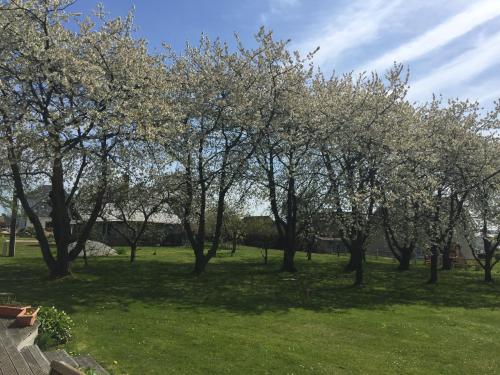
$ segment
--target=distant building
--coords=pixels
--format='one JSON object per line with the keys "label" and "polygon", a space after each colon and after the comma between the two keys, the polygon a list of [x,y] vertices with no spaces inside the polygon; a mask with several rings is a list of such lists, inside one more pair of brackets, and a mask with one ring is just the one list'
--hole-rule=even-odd
{"label": "distant building", "polygon": [[[139,242],[140,246],[176,246],[184,244],[185,240],[184,230],[177,216],[162,212],[152,215],[149,219],[146,229]],[[127,225],[139,228],[144,220],[144,216],[137,212],[131,217],[126,218],[126,222],[120,219],[118,215],[105,214],[97,219],[92,229],[89,240],[99,241],[111,246],[124,246],[128,245],[127,241],[123,234],[131,230]],[[73,222],[73,232],[75,236],[84,227],[85,219]]]}
{"label": "distant building", "polygon": [[5,214],[1,214],[0,217],[0,228],[6,228],[8,224],[6,223],[8,223],[7,216]]}

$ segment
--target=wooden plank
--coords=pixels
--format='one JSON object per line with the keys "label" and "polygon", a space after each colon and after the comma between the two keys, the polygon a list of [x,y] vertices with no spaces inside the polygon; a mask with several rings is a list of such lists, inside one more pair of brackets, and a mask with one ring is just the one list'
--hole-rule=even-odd
{"label": "wooden plank", "polygon": [[63,362],[56,361],[52,361],[50,365],[51,370],[51,374],[54,373],[64,375],[84,375],[83,372],[82,372],[67,364]]}
{"label": "wooden plank", "polygon": [[78,367],[78,365],[74,359],[64,350],[59,349],[54,351],[46,352],[45,355],[46,357],[52,364],[52,360],[53,361],[63,362],[73,367]]}
{"label": "wooden plank", "polygon": [[37,362],[39,367],[46,370],[46,372],[48,372],[50,367],[50,363],[46,357],[45,357],[40,349],[37,345],[33,345],[33,346],[28,347],[31,353]]}
{"label": "wooden plank", "polygon": [[0,336],[0,339],[4,348],[5,348],[8,355],[15,369],[19,375],[32,375],[33,373],[30,368],[26,362],[24,358],[11,341],[6,338],[7,337]]}
{"label": "wooden plank", "polygon": [[44,370],[40,367],[36,359],[31,352],[28,347],[21,349],[21,353],[24,359],[25,359],[31,370],[35,375],[46,375],[49,371],[48,367]]}
{"label": "wooden plank", "polygon": [[15,368],[8,353],[1,336],[0,337],[0,368],[2,372],[2,375],[18,375],[18,373]]}

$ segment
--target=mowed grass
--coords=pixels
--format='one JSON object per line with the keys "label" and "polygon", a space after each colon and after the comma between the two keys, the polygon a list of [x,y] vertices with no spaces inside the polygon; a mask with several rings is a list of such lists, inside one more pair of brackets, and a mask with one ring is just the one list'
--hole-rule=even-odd
{"label": "mowed grass", "polygon": [[55,281],[47,281],[47,272],[36,245],[19,246],[16,259],[0,258],[0,291],[14,292],[18,299],[36,305],[55,306],[68,312],[75,321],[74,338],[64,348],[73,353],[89,353],[114,374],[496,374],[500,373],[500,274],[495,273],[499,283],[484,284],[481,272],[458,270],[440,273],[439,285],[426,285],[427,269],[417,264],[409,273],[398,273],[392,260],[368,258],[366,266],[366,287],[352,288],[352,276],[340,271],[347,258],[313,254],[313,261],[307,261],[303,253],[297,253],[298,274],[278,273],[282,253],[270,251],[269,264],[264,265],[258,249],[240,249],[233,258],[224,251],[208,265],[206,274],[196,277],[191,274],[193,255],[187,248],[164,248],[139,250],[136,264],[130,264],[127,255],[90,260],[89,268],[84,268],[81,260],[75,261],[73,277]]}

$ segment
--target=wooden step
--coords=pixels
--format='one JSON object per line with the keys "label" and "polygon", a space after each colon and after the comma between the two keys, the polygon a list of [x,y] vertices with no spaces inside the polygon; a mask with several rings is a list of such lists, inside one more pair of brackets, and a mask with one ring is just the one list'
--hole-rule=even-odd
{"label": "wooden step", "polygon": [[3,374],[7,374],[11,375],[17,374],[30,375],[34,374],[29,365],[21,354],[18,350],[16,346],[6,335],[0,333],[0,372]]}
{"label": "wooden step", "polygon": [[28,346],[22,349],[21,352],[22,355],[30,367],[34,374],[45,375],[49,373],[50,368],[50,364],[48,360],[37,345],[31,345],[33,346]]}
{"label": "wooden step", "polygon": [[71,366],[76,368],[78,367],[78,363],[64,350],[60,349],[57,350],[46,352],[44,354],[46,358],[47,358],[49,362],[56,361],[63,362]]}
{"label": "wooden step", "polygon": [[95,361],[95,359],[90,356],[81,355],[81,356],[74,357],[74,359],[78,364],[81,370],[82,369],[93,369],[99,375],[109,375],[109,374],[99,363]]}

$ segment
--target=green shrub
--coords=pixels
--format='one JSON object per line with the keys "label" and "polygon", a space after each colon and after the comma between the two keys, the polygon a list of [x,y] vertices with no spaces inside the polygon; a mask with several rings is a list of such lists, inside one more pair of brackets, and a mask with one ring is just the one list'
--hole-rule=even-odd
{"label": "green shrub", "polygon": [[127,253],[127,249],[123,247],[118,247],[114,248],[117,254],[120,255],[125,255]]}
{"label": "green shrub", "polygon": [[42,351],[46,351],[56,346],[57,346],[57,344],[50,334],[49,334],[45,332],[39,334],[36,339],[36,343],[40,348]]}
{"label": "green shrub", "polygon": [[71,331],[74,324],[72,320],[64,311],[58,310],[54,307],[41,307],[38,317],[40,324],[39,330],[40,336],[44,342],[42,344],[49,344],[55,343],[56,345],[66,343],[71,337]]}

